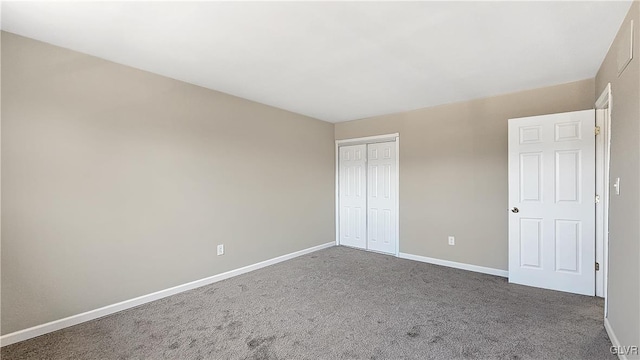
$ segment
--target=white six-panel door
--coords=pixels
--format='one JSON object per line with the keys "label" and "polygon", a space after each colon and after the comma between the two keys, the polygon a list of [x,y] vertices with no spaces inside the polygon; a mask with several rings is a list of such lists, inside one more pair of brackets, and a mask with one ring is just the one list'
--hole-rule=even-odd
{"label": "white six-panel door", "polygon": [[368,218],[367,246],[369,250],[393,254],[396,254],[396,221],[395,217],[396,181],[396,152],[395,142],[385,142],[381,143],[369,144],[367,148],[368,174],[367,172],[368,184],[367,188],[368,194],[367,198]]}
{"label": "white six-panel door", "polygon": [[595,117],[594,110],[573,112],[515,119],[510,119],[508,124],[509,150],[509,203],[511,208],[509,214],[509,282],[588,295],[595,295],[595,143],[594,129]]}
{"label": "white six-panel door", "polygon": [[340,244],[365,249],[366,246],[366,144],[361,145],[343,146],[339,148],[339,228]]}

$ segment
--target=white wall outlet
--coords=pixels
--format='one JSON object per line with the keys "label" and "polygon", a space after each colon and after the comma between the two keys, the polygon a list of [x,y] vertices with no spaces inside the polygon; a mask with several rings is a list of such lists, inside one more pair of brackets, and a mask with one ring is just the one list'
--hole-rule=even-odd
{"label": "white wall outlet", "polygon": [[453,236],[448,236],[448,244],[451,245],[455,245],[455,237]]}
{"label": "white wall outlet", "polygon": [[218,245],[217,246],[217,253],[218,257],[219,255],[223,255],[224,253],[224,245],[222,244]]}

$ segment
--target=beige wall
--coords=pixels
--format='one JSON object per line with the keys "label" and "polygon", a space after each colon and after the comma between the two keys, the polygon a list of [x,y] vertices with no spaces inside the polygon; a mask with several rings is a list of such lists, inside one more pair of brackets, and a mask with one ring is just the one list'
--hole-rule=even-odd
{"label": "beige wall", "polygon": [[612,91],[611,152],[610,175],[612,180],[619,177],[621,181],[621,192],[618,197],[612,191],[609,214],[609,275],[608,287],[609,321],[621,345],[640,345],[640,186],[640,62],[638,58],[640,47],[640,3],[636,1],[632,6],[620,30],[627,31],[629,22],[634,20],[634,57],[622,74],[618,77],[616,60],[620,37],[619,33],[596,76],[595,98],[597,99],[608,83],[611,83]]}
{"label": "beige wall", "polygon": [[[149,293],[334,240],[334,125],[3,32],[2,37],[2,291],[2,335],[15,331]],[[216,256],[216,245],[224,243],[226,255]]]}
{"label": "beige wall", "polygon": [[[587,109],[593,107],[594,83],[592,79],[557,86],[401,113],[336,124],[335,129],[336,140],[398,132],[400,136],[400,252],[505,270],[508,270],[508,227],[507,120],[511,118]],[[456,246],[448,246],[447,235],[456,235]]]}

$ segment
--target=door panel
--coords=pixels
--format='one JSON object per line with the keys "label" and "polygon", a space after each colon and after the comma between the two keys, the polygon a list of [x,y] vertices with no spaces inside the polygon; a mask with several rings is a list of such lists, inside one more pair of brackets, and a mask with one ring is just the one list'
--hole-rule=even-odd
{"label": "door panel", "polygon": [[555,220],[555,227],[556,261],[556,271],[570,272],[579,274],[582,261],[580,259],[580,246],[581,230],[582,226],[581,221],[567,220]]}
{"label": "door panel", "polygon": [[595,293],[595,138],[594,134],[595,114],[593,110],[522,118],[509,120],[509,207],[519,209],[509,213],[509,281],[514,283],[590,295]]}
{"label": "door panel", "polygon": [[366,145],[355,145],[351,146],[344,146],[339,148],[339,199],[340,205],[339,228],[340,244],[365,249],[366,243]]}
{"label": "door panel", "polygon": [[542,267],[541,261],[542,255],[542,219],[520,218],[520,232],[519,236],[520,246],[520,267],[536,268],[538,269]]}
{"label": "door panel", "polygon": [[374,251],[395,254],[397,241],[396,236],[396,173],[397,169],[396,158],[396,146],[395,142],[386,142],[382,143],[368,144],[368,194],[367,198],[368,202],[368,237],[367,248]]}
{"label": "door panel", "polygon": [[528,153],[520,154],[520,202],[538,202],[542,201],[542,152],[536,152],[534,153]]}

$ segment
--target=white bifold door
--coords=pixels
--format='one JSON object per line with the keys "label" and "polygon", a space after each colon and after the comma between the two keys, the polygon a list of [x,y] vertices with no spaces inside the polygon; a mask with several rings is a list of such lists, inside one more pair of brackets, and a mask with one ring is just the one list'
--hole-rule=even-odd
{"label": "white bifold door", "polygon": [[339,244],[353,247],[391,254],[396,254],[397,248],[397,209],[397,179],[396,142],[381,142],[369,144],[341,146],[339,150]]}
{"label": "white bifold door", "polygon": [[508,124],[509,154],[509,282],[520,284],[588,295],[595,295],[595,110],[582,111],[513,119]]}
{"label": "white bifold door", "polygon": [[362,248],[366,248],[366,148],[366,144],[361,145],[344,146],[339,149],[340,154],[339,159],[339,210],[340,214],[339,219],[339,223],[340,244],[353,247]]}

